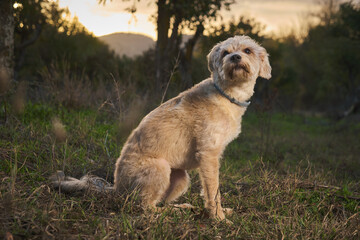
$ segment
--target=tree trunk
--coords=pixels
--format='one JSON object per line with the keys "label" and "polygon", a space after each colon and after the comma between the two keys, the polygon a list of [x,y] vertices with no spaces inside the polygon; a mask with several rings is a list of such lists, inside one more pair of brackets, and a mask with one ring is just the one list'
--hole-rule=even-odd
{"label": "tree trunk", "polygon": [[13,0],[1,0],[0,3],[0,66],[0,70],[4,71],[7,76],[7,81],[11,81],[13,78],[13,67],[14,45],[14,28],[13,5]]}
{"label": "tree trunk", "polygon": [[190,88],[194,84],[192,78],[191,74],[192,72],[192,61],[194,49],[196,44],[198,40],[202,35],[204,30],[203,24],[199,24],[194,35],[191,39],[188,40],[183,49],[180,50],[180,62],[179,67],[182,84],[184,89]]}
{"label": "tree trunk", "polygon": [[23,65],[25,57],[26,49],[26,48],[35,43],[38,38],[39,38],[43,28],[42,24],[38,23],[37,22],[35,29],[27,39],[25,36],[21,37],[22,41],[21,40],[20,44],[15,44],[14,48],[15,56],[14,73],[15,71],[14,79],[17,80],[18,78],[18,74]]}
{"label": "tree trunk", "polygon": [[169,57],[166,51],[168,43],[168,34],[170,26],[170,13],[167,5],[166,4],[166,0],[158,0],[157,3],[158,7],[157,26],[157,32],[156,55],[156,91],[161,95],[163,90],[166,85],[166,81],[168,77],[168,73],[169,63],[168,59]]}

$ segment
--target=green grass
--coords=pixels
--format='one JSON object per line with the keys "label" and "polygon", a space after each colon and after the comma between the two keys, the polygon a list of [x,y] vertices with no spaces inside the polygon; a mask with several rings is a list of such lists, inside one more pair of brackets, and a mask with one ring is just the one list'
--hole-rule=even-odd
{"label": "green grass", "polygon": [[[343,121],[335,122],[329,119],[277,113],[247,112],[243,120],[242,134],[228,146],[223,158],[220,178],[223,205],[234,209],[234,214],[228,218],[234,223],[230,225],[209,220],[203,210],[203,202],[200,196],[200,181],[196,171],[190,171],[192,183],[188,192],[178,200],[182,203],[189,203],[195,206],[195,210],[184,210],[176,211],[169,209],[159,214],[144,212],[129,198],[115,194],[106,196],[96,195],[65,195],[57,190],[51,188],[47,179],[57,169],[64,169],[67,174],[78,178],[89,171],[112,182],[115,163],[127,134],[117,117],[106,112],[86,109],[69,110],[64,107],[29,103],[21,115],[9,115],[5,124],[1,118],[0,134],[0,238],[9,232],[16,238],[35,238],[140,239],[358,239],[360,222],[360,158],[360,124]],[[66,128],[66,141],[59,143],[53,130],[52,121],[56,116]]]}

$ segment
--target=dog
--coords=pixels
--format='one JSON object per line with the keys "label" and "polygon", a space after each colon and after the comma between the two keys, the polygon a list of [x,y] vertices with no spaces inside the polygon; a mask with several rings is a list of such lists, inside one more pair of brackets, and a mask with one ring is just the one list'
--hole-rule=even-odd
{"label": "dog", "polygon": [[172,202],[187,191],[190,182],[187,170],[198,168],[204,193],[205,207],[212,218],[221,220],[225,218],[224,212],[221,206],[219,186],[219,175],[220,159],[226,147],[241,132],[241,119],[253,94],[256,80],[259,76],[267,79],[271,78],[271,68],[266,50],[249,37],[245,36],[235,36],[217,44],[208,55],[208,66],[212,76],[193,87],[161,105],[146,116],[128,138],[117,161],[114,176],[114,183],[116,191],[123,191],[139,187],[141,200],[143,207],[155,208],[159,201]]}
{"label": "dog", "polygon": [[[271,79],[271,68],[266,50],[248,36],[235,36],[215,45],[207,57],[211,77],[204,80],[195,86],[162,104],[144,117],[138,126],[129,136],[116,163],[114,175],[114,190],[120,192],[127,192],[138,189],[141,205],[147,209],[157,209],[157,204],[162,201],[169,203],[174,201],[187,191],[190,181],[187,171],[191,169],[198,169],[204,194],[205,207],[211,218],[219,220],[225,219],[225,211],[222,207],[219,186],[219,177],[220,159],[227,145],[240,134],[242,117],[250,103],[249,100],[253,94],[256,81],[259,76],[266,79]],[[76,187],[88,185],[90,183],[77,184],[73,181]],[[66,187],[71,190],[71,185],[67,183]]]}

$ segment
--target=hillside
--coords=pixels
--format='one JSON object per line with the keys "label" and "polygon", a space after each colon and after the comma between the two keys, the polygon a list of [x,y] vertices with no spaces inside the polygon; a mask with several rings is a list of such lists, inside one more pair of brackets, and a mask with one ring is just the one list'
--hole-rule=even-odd
{"label": "hillside", "polygon": [[155,43],[153,39],[147,36],[139,34],[127,33],[115,33],[107,35],[101,36],[100,35],[99,39],[109,45],[111,49],[115,51],[115,53],[119,55],[120,56],[125,55],[129,57],[133,57],[139,55],[143,54],[142,53],[150,48],[155,46]]}

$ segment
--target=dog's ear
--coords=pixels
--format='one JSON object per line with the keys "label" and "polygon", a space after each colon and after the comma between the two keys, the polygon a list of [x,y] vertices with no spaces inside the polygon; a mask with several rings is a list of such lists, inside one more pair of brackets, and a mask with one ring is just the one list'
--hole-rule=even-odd
{"label": "dog's ear", "polygon": [[220,48],[221,44],[220,43],[216,45],[215,45],[207,56],[208,64],[208,68],[211,73],[214,72],[216,63],[220,53]]}
{"label": "dog's ear", "polygon": [[272,69],[269,62],[269,55],[263,47],[262,51],[263,50],[260,54],[261,63],[260,67],[259,76],[266,79],[270,79],[271,77],[271,71]]}

